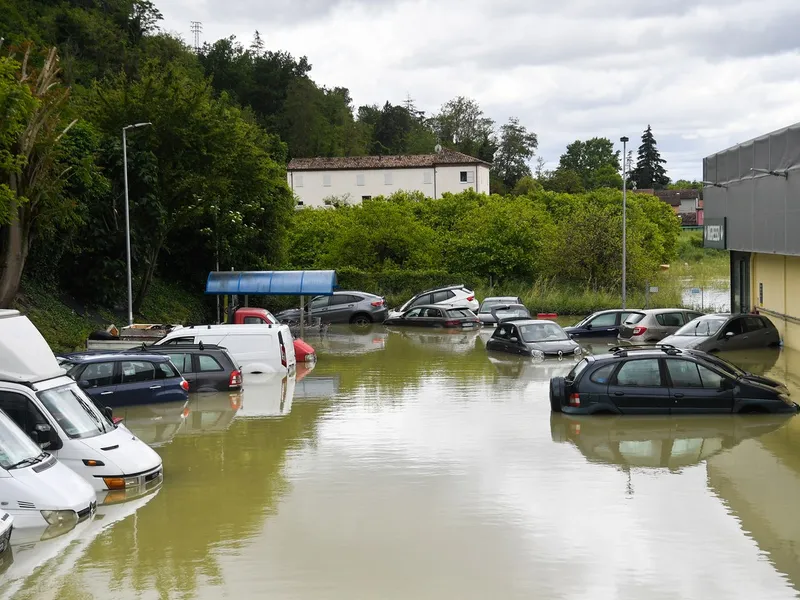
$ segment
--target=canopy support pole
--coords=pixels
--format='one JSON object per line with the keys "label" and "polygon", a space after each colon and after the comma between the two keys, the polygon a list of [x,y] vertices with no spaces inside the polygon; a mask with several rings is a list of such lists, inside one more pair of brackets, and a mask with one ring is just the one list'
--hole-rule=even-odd
{"label": "canopy support pole", "polygon": [[305,323],[304,302],[304,296],[300,294],[300,314],[301,318],[300,323],[300,339],[304,338]]}

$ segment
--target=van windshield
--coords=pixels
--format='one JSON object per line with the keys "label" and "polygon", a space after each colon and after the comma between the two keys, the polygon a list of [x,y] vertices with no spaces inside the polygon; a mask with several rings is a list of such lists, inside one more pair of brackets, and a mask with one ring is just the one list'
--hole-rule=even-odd
{"label": "van windshield", "polygon": [[89,398],[74,384],[65,386],[37,393],[41,401],[67,435],[73,439],[82,439],[94,437],[113,430],[114,426],[97,408]]}
{"label": "van windshield", "polygon": [[0,467],[7,470],[34,463],[37,458],[43,455],[42,450],[21,430],[14,423],[4,412],[0,410]]}

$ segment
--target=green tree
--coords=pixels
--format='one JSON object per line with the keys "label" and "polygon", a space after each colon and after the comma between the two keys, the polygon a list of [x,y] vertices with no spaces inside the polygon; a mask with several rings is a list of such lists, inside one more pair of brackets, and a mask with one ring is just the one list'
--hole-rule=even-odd
{"label": "green tree", "polygon": [[609,175],[613,172],[618,174],[621,169],[620,164],[620,152],[614,150],[613,143],[607,138],[599,138],[595,137],[585,141],[578,140],[568,145],[565,153],[561,156],[558,169],[573,171],[581,178],[583,189],[590,190],[602,187],[622,187],[621,178],[618,186],[615,179]]}
{"label": "green tree", "polygon": [[541,183],[531,176],[525,176],[518,181],[512,193],[516,196],[531,195],[541,193],[544,189]]}
{"label": "green tree", "polygon": [[442,144],[447,146],[451,146],[461,152],[488,162],[492,162],[497,146],[494,134],[495,121],[485,116],[478,103],[474,100],[460,96],[443,104],[439,113],[433,117],[433,128]]}
{"label": "green tree", "polygon": [[513,189],[522,177],[530,177],[531,171],[528,161],[532,158],[538,145],[537,134],[528,131],[519,121],[516,117],[511,117],[509,122],[501,127],[500,140],[497,152],[494,157],[493,169],[498,177],[503,183],[507,189]]}
{"label": "green tree", "polygon": [[681,179],[667,185],[667,189],[674,190],[689,190],[687,189],[702,190],[703,188],[703,183],[695,180],[690,181],[690,180]]}
{"label": "green tree", "polygon": [[669,184],[670,180],[663,165],[666,165],[666,160],[662,159],[657,148],[657,143],[652,132],[651,126],[649,124],[642,136],[642,142],[638,150],[638,157],[636,167],[631,171],[630,178],[637,189],[664,189]]}
{"label": "green tree", "polygon": [[580,193],[584,191],[583,181],[578,173],[569,169],[563,169],[559,168],[553,172],[545,175],[544,179],[541,180],[541,184],[546,191],[550,191],[562,193]]}
{"label": "green tree", "polygon": [[394,106],[386,102],[374,126],[370,151],[371,155],[394,155],[407,153],[408,140],[413,124],[412,116],[404,106]]}

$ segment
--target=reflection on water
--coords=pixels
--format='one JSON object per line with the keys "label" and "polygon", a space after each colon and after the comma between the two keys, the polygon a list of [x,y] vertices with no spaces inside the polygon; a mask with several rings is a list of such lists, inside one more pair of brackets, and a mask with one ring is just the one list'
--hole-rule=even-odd
{"label": "reflection on water", "polygon": [[[83,523],[17,569],[18,548],[0,584],[2,598],[342,598],[610,598],[794,598],[800,588],[800,534],[793,504],[800,493],[799,424],[798,418],[722,417],[577,419],[549,413],[548,378],[568,372],[573,360],[543,362],[485,352],[485,332],[353,330],[344,326],[315,342],[320,361],[290,377],[249,378],[241,394],[196,395],[187,404],[130,409],[125,417],[128,427],[150,439],[164,459],[166,478],[158,494],[120,518]],[[778,352],[733,357],[748,370],[775,374],[792,370],[793,359]]]}

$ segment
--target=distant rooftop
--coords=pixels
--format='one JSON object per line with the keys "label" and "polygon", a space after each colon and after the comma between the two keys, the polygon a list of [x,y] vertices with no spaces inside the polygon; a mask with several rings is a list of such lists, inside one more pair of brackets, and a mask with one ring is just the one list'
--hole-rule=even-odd
{"label": "distant rooftop", "polygon": [[442,149],[440,153],[413,155],[374,156],[337,157],[297,158],[291,160],[286,170],[293,171],[353,170],[385,169],[390,168],[430,168],[440,165],[481,165],[492,166],[487,162],[479,159],[450,149]]}

